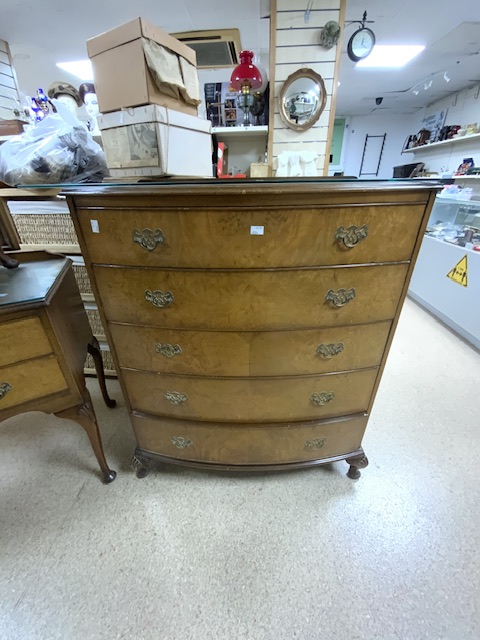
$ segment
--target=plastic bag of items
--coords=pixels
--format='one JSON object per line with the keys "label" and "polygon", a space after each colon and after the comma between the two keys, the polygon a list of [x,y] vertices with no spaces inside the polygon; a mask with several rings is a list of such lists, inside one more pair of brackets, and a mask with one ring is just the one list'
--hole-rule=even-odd
{"label": "plastic bag of items", "polygon": [[34,125],[29,126],[23,134],[16,136],[0,145],[0,180],[11,186],[26,184],[49,184],[70,182],[101,181],[108,173],[104,153],[99,144],[95,142],[84,124],[59,101],[53,99],[57,112],[49,115]]}

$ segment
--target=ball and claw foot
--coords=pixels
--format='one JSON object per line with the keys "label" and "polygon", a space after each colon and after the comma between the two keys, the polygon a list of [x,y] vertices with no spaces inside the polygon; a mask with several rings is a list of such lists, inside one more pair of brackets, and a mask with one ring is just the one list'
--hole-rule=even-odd
{"label": "ball and claw foot", "polygon": [[360,456],[354,457],[346,459],[346,461],[350,466],[347,475],[350,479],[354,479],[355,480],[361,477],[360,469],[365,469],[368,465],[368,458],[362,453]]}
{"label": "ball and claw foot", "polygon": [[137,456],[139,455],[134,455],[132,459],[132,467],[135,471],[137,479],[142,479],[146,477],[150,470],[150,466],[149,468],[150,461],[143,457]]}
{"label": "ball and claw foot", "polygon": [[108,472],[104,473],[103,478],[102,480],[104,484],[108,484],[114,481],[117,475],[115,471],[113,470],[109,470]]}
{"label": "ball and claw foot", "polygon": [[142,479],[146,477],[147,476],[149,472],[149,468],[147,467],[141,466],[143,467],[139,467],[136,471],[136,476],[138,479]]}

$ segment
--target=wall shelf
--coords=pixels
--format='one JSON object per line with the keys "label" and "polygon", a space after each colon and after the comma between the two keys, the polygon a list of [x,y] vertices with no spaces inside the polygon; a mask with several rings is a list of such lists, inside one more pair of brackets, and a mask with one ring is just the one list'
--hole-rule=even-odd
{"label": "wall shelf", "polygon": [[435,203],[446,204],[458,204],[463,206],[465,205],[470,206],[470,205],[476,208],[480,207],[480,201],[478,200],[462,198],[454,197],[450,197],[437,195],[436,198]]}
{"label": "wall shelf", "polygon": [[266,137],[268,133],[268,128],[267,124],[262,126],[251,126],[215,127],[212,128],[212,133],[216,134],[223,139],[230,137]]}
{"label": "wall shelf", "polygon": [[454,138],[420,146],[402,151],[402,154],[413,153],[425,152],[440,146],[453,145],[466,142],[473,140],[478,140],[480,143],[480,133],[462,136],[457,136]]}

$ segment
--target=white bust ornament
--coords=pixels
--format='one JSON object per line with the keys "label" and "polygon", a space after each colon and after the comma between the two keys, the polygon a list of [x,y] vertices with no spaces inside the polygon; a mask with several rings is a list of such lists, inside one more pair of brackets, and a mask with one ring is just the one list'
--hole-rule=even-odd
{"label": "white bust ornament", "polygon": [[77,108],[82,105],[79,93],[76,88],[68,83],[60,81],[55,81],[48,87],[48,97],[56,99],[65,105],[72,114],[77,115]]}
{"label": "white bust ornament", "polygon": [[88,127],[93,137],[102,135],[99,129],[97,117],[100,113],[99,110],[97,98],[94,85],[90,83],[83,83],[79,88],[79,94],[84,104],[89,117],[88,122]]}
{"label": "white bust ornament", "polygon": [[59,102],[63,103],[69,110],[71,112],[74,114],[78,113],[77,112],[77,104],[74,98],[73,98],[69,95],[65,94],[61,94],[56,97],[56,98]]}

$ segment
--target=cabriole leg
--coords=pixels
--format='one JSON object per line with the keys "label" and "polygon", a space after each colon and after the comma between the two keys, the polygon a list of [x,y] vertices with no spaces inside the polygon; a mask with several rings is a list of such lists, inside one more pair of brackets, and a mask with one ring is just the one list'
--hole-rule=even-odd
{"label": "cabriole leg", "polygon": [[87,434],[103,475],[103,482],[107,484],[113,481],[116,476],[116,472],[108,467],[104,453],[100,434],[90,395],[86,388],[84,391],[84,403],[55,414],[59,417],[72,420],[81,425]]}
{"label": "cabriole leg", "polygon": [[105,404],[109,408],[114,408],[116,405],[116,401],[110,398],[106,386],[105,375],[103,361],[102,359],[98,341],[94,336],[88,346],[88,352],[93,358],[99,384]]}

